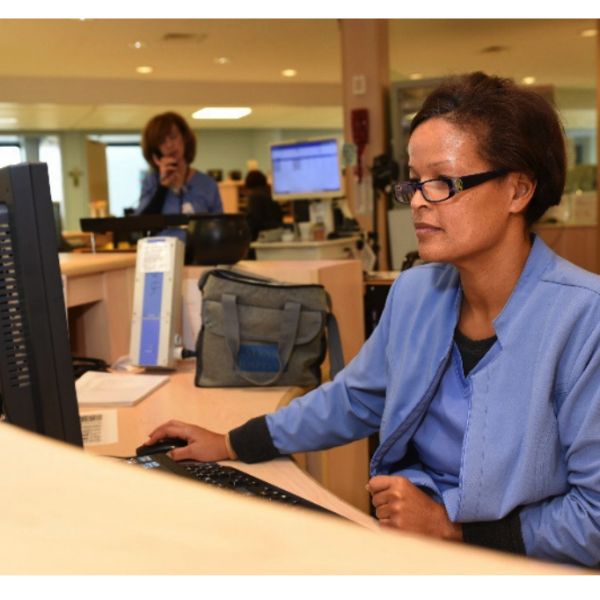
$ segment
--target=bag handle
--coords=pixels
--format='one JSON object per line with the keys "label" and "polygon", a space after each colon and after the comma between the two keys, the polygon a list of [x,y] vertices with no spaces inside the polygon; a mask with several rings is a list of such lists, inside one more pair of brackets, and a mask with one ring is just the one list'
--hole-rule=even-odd
{"label": "bag handle", "polygon": [[301,303],[289,301],[285,303],[282,318],[278,347],[278,354],[279,370],[275,375],[263,381],[259,381],[244,373],[238,364],[238,356],[240,348],[240,333],[239,316],[237,308],[237,297],[232,294],[222,294],[221,300],[224,312],[224,332],[227,347],[231,355],[235,372],[243,379],[252,384],[260,386],[270,386],[279,379],[288,363],[296,340],[300,318]]}
{"label": "bag handle", "polygon": [[243,283],[244,282],[269,283],[280,284],[280,281],[253,273],[235,266],[230,266],[229,268],[219,267],[209,268],[203,271],[200,275],[198,283],[198,287],[202,293],[207,280],[209,276],[215,274],[215,275],[222,274],[231,280],[237,280]]}

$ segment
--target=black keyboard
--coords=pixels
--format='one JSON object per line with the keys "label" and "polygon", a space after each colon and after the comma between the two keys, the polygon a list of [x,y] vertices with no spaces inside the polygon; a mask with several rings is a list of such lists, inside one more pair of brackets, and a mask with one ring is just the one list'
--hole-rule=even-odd
{"label": "black keyboard", "polygon": [[126,463],[140,466],[147,469],[155,469],[186,477],[222,489],[294,507],[306,508],[339,517],[342,516],[321,506],[233,467],[212,463],[203,463],[191,461],[175,462],[164,454],[125,458]]}

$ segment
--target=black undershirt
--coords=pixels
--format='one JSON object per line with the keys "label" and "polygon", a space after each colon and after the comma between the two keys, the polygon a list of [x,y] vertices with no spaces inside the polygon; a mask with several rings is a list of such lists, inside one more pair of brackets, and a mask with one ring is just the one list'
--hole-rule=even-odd
{"label": "black undershirt", "polygon": [[497,335],[481,340],[473,340],[464,335],[458,328],[455,329],[454,340],[457,345],[461,357],[465,377],[480,361],[494,344],[497,339]]}

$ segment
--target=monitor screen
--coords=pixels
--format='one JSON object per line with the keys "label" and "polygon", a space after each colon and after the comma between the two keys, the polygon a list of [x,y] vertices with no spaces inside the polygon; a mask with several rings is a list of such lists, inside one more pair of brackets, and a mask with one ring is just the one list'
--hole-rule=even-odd
{"label": "monitor screen", "polygon": [[32,163],[11,166],[0,169],[0,387],[3,417],[8,422],[32,431],[79,446],[83,445],[75,385],[73,364],[68,334],[66,312],[58,254],[54,213],[50,193],[47,164]]}
{"label": "monitor screen", "polygon": [[340,142],[336,137],[278,142],[270,144],[270,154],[272,185],[272,197],[276,200],[328,199],[344,197],[344,191],[340,157]]}

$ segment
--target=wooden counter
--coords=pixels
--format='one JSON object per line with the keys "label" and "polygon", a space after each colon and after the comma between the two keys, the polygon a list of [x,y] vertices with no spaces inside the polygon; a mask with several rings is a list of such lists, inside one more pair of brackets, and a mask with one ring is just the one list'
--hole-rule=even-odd
{"label": "wooden counter", "polygon": [[[195,365],[193,361],[182,362],[177,372],[170,375],[170,381],[136,406],[111,409],[86,407],[79,410],[82,415],[106,410],[116,411],[118,427],[118,442],[113,444],[91,445],[86,448],[86,452],[99,455],[114,456],[135,456],[135,449],[147,440],[149,433],[157,426],[169,420],[178,420],[203,426],[211,430],[224,433],[256,416],[275,411],[303,393],[304,389],[294,386],[254,388],[197,388],[193,382]],[[325,489],[313,479],[302,474],[298,466],[288,459],[282,459],[277,462],[276,472],[285,480],[285,486],[278,477],[273,483],[301,495],[316,494],[321,504],[371,528],[376,528],[375,523],[366,513],[355,508]],[[271,468],[267,464],[251,465],[235,462],[236,467],[270,481],[272,477]]]}
{"label": "wooden counter", "polygon": [[[579,574],[575,570],[471,547],[440,542],[412,536],[374,531],[346,520],[243,497],[169,475],[153,473],[106,458],[101,458],[1,423],[0,428],[0,452],[11,459],[0,462],[3,502],[0,520],[3,542],[0,546],[0,575],[275,575],[524,574]],[[117,594],[124,588],[115,580],[110,591]],[[280,462],[267,463],[276,473]]]}
{"label": "wooden counter", "polygon": [[596,224],[537,224],[533,229],[556,254],[593,273],[600,273],[597,256],[597,233],[598,229]]}
{"label": "wooden counter", "polygon": [[60,253],[59,257],[68,316],[69,331],[73,355],[105,360],[109,364],[129,353],[132,308],[136,258],[135,253]]}
{"label": "wooden counter", "polygon": [[105,253],[60,253],[59,258],[61,273],[66,276],[73,277],[91,274],[95,274],[134,267],[136,263],[136,253],[121,253],[117,252],[113,253],[103,252]]}

